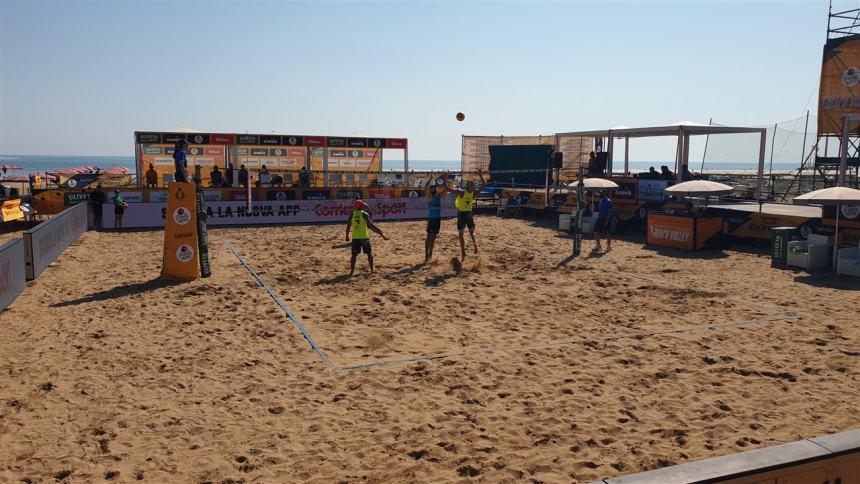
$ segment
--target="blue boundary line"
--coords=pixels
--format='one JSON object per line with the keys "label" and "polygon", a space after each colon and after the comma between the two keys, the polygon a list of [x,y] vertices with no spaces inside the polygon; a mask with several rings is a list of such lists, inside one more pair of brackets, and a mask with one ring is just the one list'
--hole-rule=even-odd
{"label": "blue boundary line", "polygon": [[230,242],[224,242],[227,248],[266,291],[275,302],[283,311],[287,317],[291,320],[323,362],[328,365],[332,365],[331,361],[317,344],[313,338],[297,317],[286,306],[274,291],[268,285],[263,278],[256,273],[234,247]]}

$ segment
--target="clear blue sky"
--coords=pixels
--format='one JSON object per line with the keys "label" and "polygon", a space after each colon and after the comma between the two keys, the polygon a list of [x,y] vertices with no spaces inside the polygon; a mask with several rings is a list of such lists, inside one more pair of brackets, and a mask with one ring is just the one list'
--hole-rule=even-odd
{"label": "clear blue sky", "polygon": [[[204,131],[316,134],[358,134],[410,138],[410,158],[459,160],[461,134],[544,134],[581,129],[662,124],[683,120],[755,125],[799,117],[809,106],[814,115],[827,9],[827,1],[763,2],[724,2],[678,1],[517,3],[353,2],[105,2],[0,0],[0,154],[132,155],[132,131],[190,127]],[[453,119],[459,110],[468,116],[462,124]],[[856,2],[838,2],[835,7],[857,7]],[[636,158],[651,159],[647,148]]]}

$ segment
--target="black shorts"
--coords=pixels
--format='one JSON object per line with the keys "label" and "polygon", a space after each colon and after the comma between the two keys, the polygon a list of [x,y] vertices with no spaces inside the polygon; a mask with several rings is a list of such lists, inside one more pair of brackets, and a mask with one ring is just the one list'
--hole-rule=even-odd
{"label": "black shorts", "polygon": [[115,206],[114,208],[114,212],[116,215],[120,215],[124,214],[125,208],[121,206]]}
{"label": "black shorts", "polygon": [[593,227],[593,232],[607,233],[611,233],[611,219],[608,217],[604,217],[602,218],[598,218],[595,223]]}
{"label": "black shorts", "polygon": [[475,226],[473,215],[473,211],[466,212],[458,211],[457,220],[457,229],[462,230],[467,226],[470,230],[474,230]]}
{"label": "black shorts", "polygon": [[366,255],[371,255],[371,245],[369,239],[352,239],[351,244],[351,251],[353,256],[357,255],[363,251]]}
{"label": "black shorts", "polygon": [[441,218],[429,218],[427,225],[427,232],[431,234],[437,235],[440,233],[441,225]]}

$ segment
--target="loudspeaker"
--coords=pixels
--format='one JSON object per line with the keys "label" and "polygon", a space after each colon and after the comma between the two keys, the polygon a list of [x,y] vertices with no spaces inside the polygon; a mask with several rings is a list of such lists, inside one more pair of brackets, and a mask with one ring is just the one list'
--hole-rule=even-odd
{"label": "loudspeaker", "polygon": [[552,168],[555,169],[559,169],[562,167],[563,163],[563,152],[556,152],[553,154],[552,161]]}

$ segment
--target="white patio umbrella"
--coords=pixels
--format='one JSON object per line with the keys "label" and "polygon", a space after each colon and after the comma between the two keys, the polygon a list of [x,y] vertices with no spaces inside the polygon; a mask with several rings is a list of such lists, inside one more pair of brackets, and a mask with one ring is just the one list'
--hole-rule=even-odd
{"label": "white patio umbrella", "polygon": [[706,196],[713,195],[719,195],[731,193],[734,189],[731,186],[716,182],[705,180],[693,180],[684,182],[666,188],[664,192],[673,194],[684,195],[702,195]]}
{"label": "white patio umbrella", "polygon": [[[585,178],[582,180],[585,190],[610,190],[619,188],[618,184],[610,180],[599,178]],[[573,187],[577,186],[578,182],[574,183],[568,184],[568,186]],[[593,212],[593,201],[592,199],[591,208]]]}
{"label": "white patio umbrella", "polygon": [[707,208],[707,200],[708,196],[728,194],[735,190],[731,186],[716,182],[705,180],[693,180],[684,182],[665,188],[664,193],[680,195],[696,195],[705,197],[705,205]]}
{"label": "white patio umbrella", "polygon": [[813,191],[808,193],[794,198],[792,203],[802,205],[836,205],[836,217],[835,236],[833,252],[833,267],[835,268],[837,262],[838,252],[839,220],[842,205],[860,205],[860,190],[844,187],[833,187]]}

